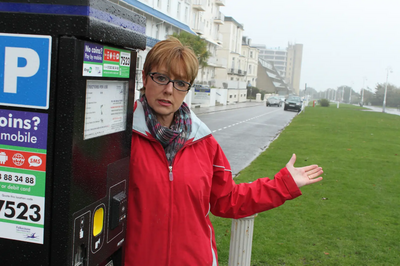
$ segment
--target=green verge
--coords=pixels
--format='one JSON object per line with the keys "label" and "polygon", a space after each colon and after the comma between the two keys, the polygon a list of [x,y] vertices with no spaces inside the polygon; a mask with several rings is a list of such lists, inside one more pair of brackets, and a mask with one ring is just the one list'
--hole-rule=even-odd
{"label": "green verge", "polygon": [[[251,265],[400,265],[400,259],[400,181],[400,116],[365,111],[360,107],[341,104],[339,109],[335,106],[325,107],[309,107],[293,119],[291,123],[265,151],[235,178],[236,183],[249,182],[264,176],[273,177],[287,162],[294,152],[297,156],[296,167],[312,164],[318,164],[324,168],[323,182],[301,188],[303,195],[275,209],[261,213],[255,219]],[[215,230],[220,266],[228,266],[231,220],[211,216]]]}

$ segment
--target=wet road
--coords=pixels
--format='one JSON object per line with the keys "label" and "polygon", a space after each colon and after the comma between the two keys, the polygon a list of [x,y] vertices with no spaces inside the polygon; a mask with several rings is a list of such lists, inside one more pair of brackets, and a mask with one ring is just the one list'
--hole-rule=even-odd
{"label": "wet road", "polygon": [[210,128],[214,136],[221,146],[225,153],[232,167],[233,174],[236,175],[247,166],[263,151],[267,148],[271,141],[273,141],[290,121],[297,115],[297,112],[285,111],[281,108],[275,107],[266,107],[262,105],[252,107],[233,109],[211,113],[197,114],[200,119]]}

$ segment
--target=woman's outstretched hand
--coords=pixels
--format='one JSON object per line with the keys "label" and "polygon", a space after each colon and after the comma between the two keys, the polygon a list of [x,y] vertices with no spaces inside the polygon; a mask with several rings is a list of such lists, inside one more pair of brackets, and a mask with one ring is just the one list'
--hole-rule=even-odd
{"label": "woman's outstretched hand", "polygon": [[292,176],[295,182],[299,188],[303,186],[315,183],[320,181],[323,179],[320,176],[323,172],[322,168],[317,165],[311,165],[303,167],[298,168],[294,167],[294,165],[296,160],[296,156],[294,153],[293,155],[289,161],[286,165],[286,167]]}

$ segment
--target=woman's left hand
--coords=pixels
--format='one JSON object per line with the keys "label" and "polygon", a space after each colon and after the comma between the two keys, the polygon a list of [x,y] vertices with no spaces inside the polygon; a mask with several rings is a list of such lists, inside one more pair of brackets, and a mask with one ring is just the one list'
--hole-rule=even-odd
{"label": "woman's left hand", "polygon": [[322,168],[317,165],[311,165],[303,167],[298,168],[294,167],[294,165],[296,160],[296,156],[294,153],[293,155],[289,161],[286,165],[286,167],[292,176],[295,182],[299,188],[303,186],[315,183],[320,181],[324,178],[320,177],[320,176],[323,172]]}

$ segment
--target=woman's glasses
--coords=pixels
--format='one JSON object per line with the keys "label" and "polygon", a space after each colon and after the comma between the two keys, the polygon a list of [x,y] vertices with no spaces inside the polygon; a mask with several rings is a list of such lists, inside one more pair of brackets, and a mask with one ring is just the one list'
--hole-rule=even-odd
{"label": "woman's glasses", "polygon": [[172,82],[175,89],[179,91],[186,92],[189,90],[190,90],[191,84],[187,82],[180,80],[172,80],[167,76],[163,74],[155,72],[152,72],[148,74],[155,83],[162,85],[166,85]]}

